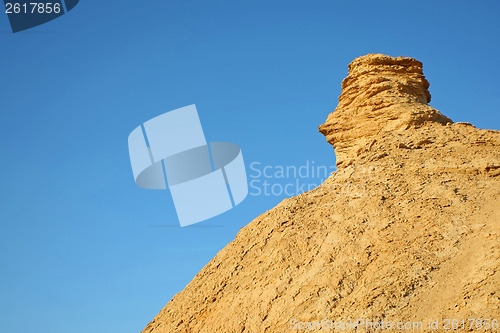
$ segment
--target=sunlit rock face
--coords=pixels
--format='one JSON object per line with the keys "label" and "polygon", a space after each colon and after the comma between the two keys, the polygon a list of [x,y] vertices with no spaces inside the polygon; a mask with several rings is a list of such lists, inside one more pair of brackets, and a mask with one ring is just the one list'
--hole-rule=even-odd
{"label": "sunlit rock face", "polygon": [[325,123],[319,127],[320,132],[326,136],[328,142],[336,148],[337,164],[339,168],[347,166],[352,159],[356,157],[357,152],[372,141],[373,137],[385,131],[402,131],[420,125],[424,122],[430,121],[444,124],[452,122],[451,120],[429,105],[431,96],[428,90],[429,84],[423,75],[422,63],[412,58],[404,57],[392,57],[380,54],[370,54],[358,58],[349,64],[349,73],[342,83],[342,92],[339,98],[339,102],[334,112],[329,115]]}
{"label": "sunlit rock face", "polygon": [[[429,320],[444,319],[490,319],[497,318],[500,311],[500,153],[500,131],[478,129],[467,123],[454,123],[427,104],[430,100],[429,85],[422,73],[422,63],[410,58],[397,58],[381,55],[367,55],[354,60],[349,67],[349,75],[343,82],[339,104],[320,129],[335,148],[339,168],[319,187],[284,201],[247,224],[193,279],[182,291],[175,295],[145,329],[144,333],[206,333],[223,332],[262,333],[344,331],[334,324],[348,321],[421,323],[408,331],[435,332],[427,329]],[[346,332],[375,332],[370,326],[362,325]],[[168,286],[158,285],[157,293],[166,293]],[[324,319],[326,327],[319,331],[317,324]],[[468,331],[458,327],[457,332]]]}

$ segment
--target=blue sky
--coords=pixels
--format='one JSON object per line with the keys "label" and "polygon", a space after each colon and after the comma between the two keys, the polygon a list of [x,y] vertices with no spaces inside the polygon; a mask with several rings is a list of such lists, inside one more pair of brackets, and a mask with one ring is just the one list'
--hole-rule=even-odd
{"label": "blue sky", "polygon": [[[347,75],[347,64],[357,56],[373,53],[415,57],[424,63],[424,72],[431,84],[432,105],[455,121],[467,121],[481,128],[500,129],[498,103],[500,4],[495,1],[422,1],[417,3],[400,1],[152,1],[105,1],[83,0],[70,13],[29,31],[11,34],[6,14],[0,14],[1,63],[0,68],[0,169],[3,179],[0,189],[0,325],[5,333],[36,332],[40,333],[139,332],[177,292],[251,220],[280,202],[285,196],[249,196],[241,205],[222,215],[188,228],[180,228],[169,192],[141,190],[134,183],[128,155],[127,136],[136,126],[166,111],[196,103],[208,141],[228,141],[240,144],[248,170],[252,161],[271,166],[300,166],[313,161],[317,165],[334,165],[333,151],[316,129],[336,106],[342,79]],[[284,184],[295,179],[271,180]],[[307,179],[311,184],[321,179]]]}

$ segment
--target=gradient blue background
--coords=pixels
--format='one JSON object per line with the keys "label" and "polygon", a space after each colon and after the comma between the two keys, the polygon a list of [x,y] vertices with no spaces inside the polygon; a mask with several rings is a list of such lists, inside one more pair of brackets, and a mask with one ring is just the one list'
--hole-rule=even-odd
{"label": "gradient blue background", "polygon": [[208,141],[228,141],[240,144],[247,167],[254,160],[266,165],[302,165],[308,160],[320,165],[334,165],[333,151],[316,129],[336,106],[341,80],[347,75],[347,64],[356,57],[373,52],[417,58],[424,63],[424,71],[431,84],[432,105],[456,121],[468,121],[481,128],[500,129],[498,106],[500,3],[496,1],[368,1],[364,2],[306,1],[129,1],[82,0],[69,14],[29,31],[11,34],[6,14],[0,14],[1,65],[0,70],[0,168],[2,179],[0,193],[0,331],[8,333],[60,333],[140,332],[170,299],[185,286],[204,265],[235,236],[239,229],[285,197],[248,197],[240,206],[218,217],[181,230],[168,191],[145,191],[135,186],[128,158],[127,135],[139,124],[168,110],[196,103]]}

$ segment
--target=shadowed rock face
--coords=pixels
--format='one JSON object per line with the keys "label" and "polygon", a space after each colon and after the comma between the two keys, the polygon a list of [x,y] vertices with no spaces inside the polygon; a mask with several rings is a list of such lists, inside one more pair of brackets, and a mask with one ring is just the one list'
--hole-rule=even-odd
{"label": "shadowed rock face", "polygon": [[[394,58],[382,55],[367,55],[354,60],[349,67],[349,75],[344,81],[338,107],[320,128],[335,149],[339,168],[318,188],[285,200],[252,221],[197,274],[184,290],[174,296],[145,329],[143,333],[234,333],[273,333],[292,332],[294,322],[334,321],[423,322],[439,319],[497,318],[500,311],[500,165],[500,131],[478,129],[469,124],[454,123],[427,104],[430,98],[420,62],[410,58]],[[374,332],[368,326],[360,326],[355,332]],[[417,332],[434,332],[423,327]]]}
{"label": "shadowed rock face", "polygon": [[329,115],[325,123],[319,127],[320,132],[326,136],[328,142],[337,148],[337,167],[343,167],[349,165],[351,160],[356,157],[356,152],[370,142],[373,137],[384,131],[402,131],[420,125],[424,122],[430,121],[445,124],[453,121],[428,105],[431,96],[428,90],[429,84],[423,75],[422,63],[412,58],[404,57],[392,57],[380,54],[370,54],[358,58],[349,64],[349,73],[342,83],[342,92],[339,98],[339,103],[334,112]]}

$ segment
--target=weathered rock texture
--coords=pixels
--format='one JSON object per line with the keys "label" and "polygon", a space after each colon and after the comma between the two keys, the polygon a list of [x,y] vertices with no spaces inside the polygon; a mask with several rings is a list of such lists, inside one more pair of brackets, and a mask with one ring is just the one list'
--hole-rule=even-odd
{"label": "weathered rock texture", "polygon": [[371,54],[355,59],[349,66],[349,73],[342,83],[342,91],[337,108],[329,116],[326,122],[319,127],[320,132],[326,136],[328,141],[336,149],[337,165],[349,164],[351,160],[357,156],[356,152],[381,133],[385,131],[396,131],[422,125],[425,121],[432,121],[445,124],[452,121],[427,104],[432,98],[428,90],[429,84],[423,75],[422,63],[414,59],[406,57],[392,57],[380,54]]}
{"label": "weathered rock texture", "polygon": [[[343,82],[339,105],[319,129],[336,148],[338,168],[320,187],[282,202],[250,223],[196,275],[184,290],[175,296],[143,331],[153,333],[190,332],[292,332],[289,320],[307,321],[363,319],[374,321],[422,321],[425,333],[428,320],[445,319],[500,319],[500,131],[478,129],[469,124],[455,123],[428,105],[430,97],[420,62],[410,58],[395,58],[383,55],[366,55],[349,64],[349,75]],[[356,332],[374,331],[362,325]]]}

